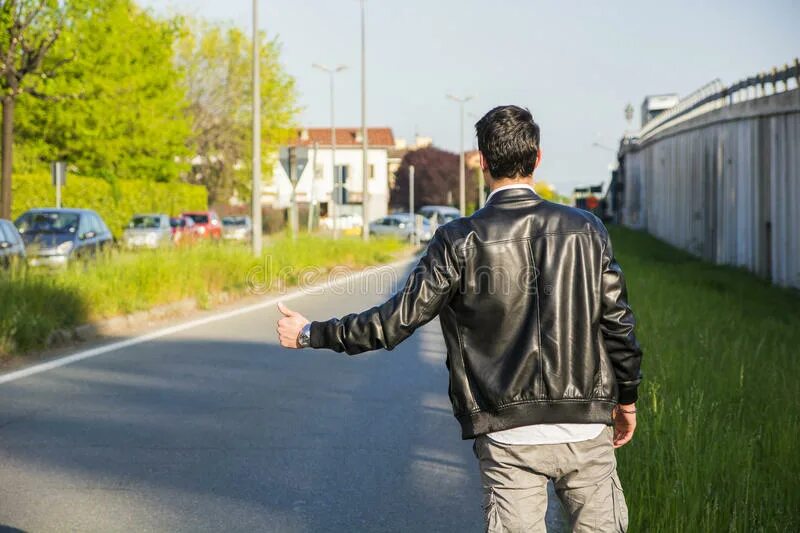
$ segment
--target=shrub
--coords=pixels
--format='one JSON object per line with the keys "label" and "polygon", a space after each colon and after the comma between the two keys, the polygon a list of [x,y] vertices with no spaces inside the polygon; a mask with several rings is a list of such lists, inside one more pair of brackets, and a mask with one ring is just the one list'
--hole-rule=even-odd
{"label": "shrub", "polygon": [[[175,215],[185,210],[201,210],[207,208],[207,190],[202,186],[179,183],[160,183],[144,180],[118,180],[111,182],[102,179],[70,175],[67,179],[67,183],[62,189],[62,207],[68,207],[93,209],[101,215],[114,235],[118,237],[134,213],[155,212]],[[16,174],[13,181],[13,196],[12,217],[15,218],[30,208],[55,206],[55,193],[49,174]]]}

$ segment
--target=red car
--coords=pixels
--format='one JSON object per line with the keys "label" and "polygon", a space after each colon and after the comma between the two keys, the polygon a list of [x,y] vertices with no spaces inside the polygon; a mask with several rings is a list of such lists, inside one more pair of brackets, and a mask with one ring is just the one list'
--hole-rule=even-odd
{"label": "red car", "polygon": [[194,223],[193,230],[198,239],[209,239],[217,241],[222,239],[222,225],[216,212],[212,211],[194,211],[192,212],[185,212],[180,216],[192,219]]}
{"label": "red car", "polygon": [[170,219],[170,224],[172,231],[172,239],[175,244],[191,244],[198,237],[194,229],[194,222],[192,218],[180,216],[182,217],[174,217]]}

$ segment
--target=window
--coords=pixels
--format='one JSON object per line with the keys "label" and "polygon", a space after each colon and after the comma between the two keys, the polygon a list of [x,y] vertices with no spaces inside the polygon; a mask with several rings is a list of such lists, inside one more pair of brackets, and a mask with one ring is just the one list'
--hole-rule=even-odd
{"label": "window", "polygon": [[0,221],[0,241],[5,241],[15,245],[15,239],[13,239],[10,230],[4,221]]}
{"label": "window", "polygon": [[369,164],[368,167],[369,174],[368,174],[370,179],[374,179],[375,177],[375,165],[373,164]]}
{"label": "window", "polygon": [[15,221],[20,233],[29,232],[40,233],[38,232],[53,233],[74,233],[79,223],[79,214],[73,213],[55,211],[53,212],[28,212]]}

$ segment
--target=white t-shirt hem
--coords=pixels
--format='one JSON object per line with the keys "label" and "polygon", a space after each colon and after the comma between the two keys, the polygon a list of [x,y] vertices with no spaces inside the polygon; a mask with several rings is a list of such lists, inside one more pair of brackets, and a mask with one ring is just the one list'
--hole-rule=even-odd
{"label": "white t-shirt hem", "polygon": [[605,424],[588,423],[582,424],[570,423],[572,424],[539,424],[524,426],[496,432],[488,433],[487,436],[496,442],[508,445],[526,445],[559,444],[578,442],[594,439],[600,435],[605,428]]}

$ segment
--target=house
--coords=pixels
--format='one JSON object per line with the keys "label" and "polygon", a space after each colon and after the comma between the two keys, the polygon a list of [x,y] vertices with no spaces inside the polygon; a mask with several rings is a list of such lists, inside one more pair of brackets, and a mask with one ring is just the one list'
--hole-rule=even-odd
{"label": "house", "polygon": [[[332,159],[331,128],[304,128],[297,131],[297,136],[289,145],[308,148],[308,163],[299,178],[296,189],[296,197],[298,204],[318,203],[320,216],[327,217],[334,194],[334,168]],[[342,183],[339,206],[340,215],[353,214],[361,216],[362,206],[363,167],[361,128],[347,127],[336,127],[336,140],[335,165]],[[388,172],[388,151],[396,145],[391,128],[367,128],[368,142],[367,158],[368,166],[369,220],[386,216],[389,197]],[[280,162],[276,160],[273,170],[272,183],[263,188],[262,203],[280,209],[290,207],[292,188],[290,180]]]}

